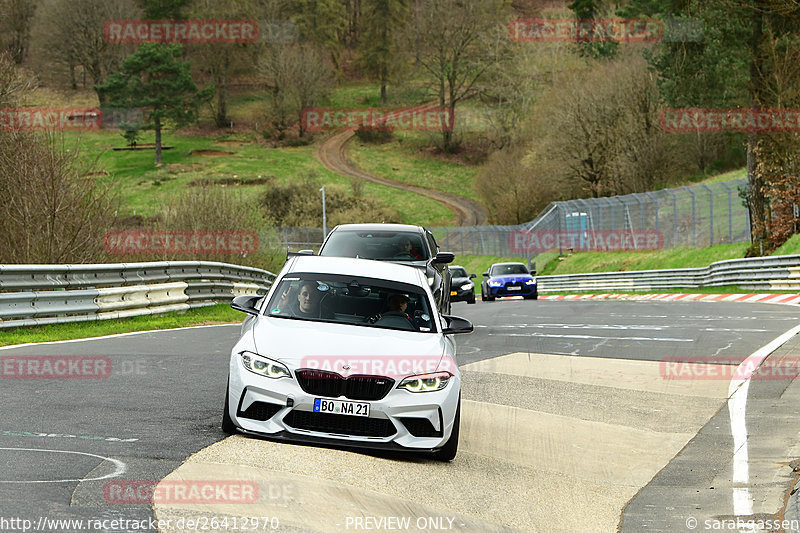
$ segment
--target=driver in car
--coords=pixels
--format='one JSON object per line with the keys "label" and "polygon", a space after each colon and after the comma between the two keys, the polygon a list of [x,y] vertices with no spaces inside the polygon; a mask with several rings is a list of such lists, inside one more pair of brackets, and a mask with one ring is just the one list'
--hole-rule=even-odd
{"label": "driver in car", "polygon": [[406,312],[408,304],[408,297],[404,294],[394,294],[388,298],[387,305],[387,310],[383,315],[393,315],[402,316],[410,319]]}
{"label": "driver in car", "polygon": [[423,259],[422,255],[415,249],[412,243],[410,238],[405,238],[400,241],[399,250],[395,257],[402,257],[409,256],[414,259]]}

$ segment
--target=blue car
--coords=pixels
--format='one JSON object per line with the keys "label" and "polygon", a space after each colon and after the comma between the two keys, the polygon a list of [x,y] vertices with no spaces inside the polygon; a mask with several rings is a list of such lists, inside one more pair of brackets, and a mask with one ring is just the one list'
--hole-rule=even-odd
{"label": "blue car", "polygon": [[496,297],[515,296],[522,296],[526,299],[538,299],[538,291],[536,278],[523,263],[494,263],[488,271],[483,273],[484,278],[481,285],[482,291],[481,297],[482,301],[493,301]]}

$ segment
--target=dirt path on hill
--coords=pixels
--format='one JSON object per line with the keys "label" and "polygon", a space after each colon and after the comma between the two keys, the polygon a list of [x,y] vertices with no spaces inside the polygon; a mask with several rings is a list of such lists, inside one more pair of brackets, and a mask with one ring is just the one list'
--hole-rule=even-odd
{"label": "dirt path on hill", "polygon": [[432,199],[446,206],[454,213],[456,225],[462,226],[485,225],[488,217],[487,209],[475,201],[447,193],[416,186],[399,183],[370,173],[360,168],[351,161],[347,154],[347,146],[354,136],[354,132],[350,130],[343,130],[334,134],[321,143],[315,150],[315,155],[325,168],[331,171],[344,176],[361,179],[418,194]]}

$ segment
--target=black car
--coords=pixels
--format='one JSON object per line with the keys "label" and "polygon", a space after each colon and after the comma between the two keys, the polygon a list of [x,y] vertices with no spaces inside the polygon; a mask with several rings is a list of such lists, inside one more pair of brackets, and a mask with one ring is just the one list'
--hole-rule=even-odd
{"label": "black car", "polygon": [[346,224],[334,227],[324,241],[319,252],[319,256],[353,257],[407,264],[424,270],[432,292],[441,313],[446,315],[450,314],[451,276],[446,265],[454,260],[454,254],[447,252],[441,252],[431,232],[423,227],[411,225],[391,224]]}
{"label": "black car", "polygon": [[475,293],[475,288],[472,279],[476,278],[476,274],[468,274],[464,267],[452,264],[449,268],[452,279],[451,280],[450,302],[466,301],[469,304],[476,304]]}

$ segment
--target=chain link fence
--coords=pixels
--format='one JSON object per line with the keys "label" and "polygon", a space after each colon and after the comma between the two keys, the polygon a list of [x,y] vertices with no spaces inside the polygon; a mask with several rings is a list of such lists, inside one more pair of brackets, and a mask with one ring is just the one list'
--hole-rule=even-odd
{"label": "chain link fence", "polygon": [[[509,226],[431,227],[440,249],[458,254],[530,258],[547,251],[608,251],[656,249],[683,246],[703,247],[712,245],[750,242],[749,214],[739,193],[746,188],[746,180],[739,179],[731,181],[696,185],[643,193],[592,199],[581,199],[552,203],[534,220],[526,224]],[[301,249],[318,249],[323,239],[322,228],[277,228],[276,235],[282,248],[294,251]]]}

